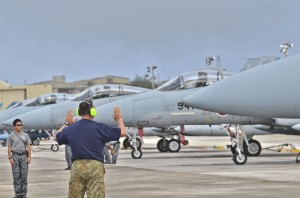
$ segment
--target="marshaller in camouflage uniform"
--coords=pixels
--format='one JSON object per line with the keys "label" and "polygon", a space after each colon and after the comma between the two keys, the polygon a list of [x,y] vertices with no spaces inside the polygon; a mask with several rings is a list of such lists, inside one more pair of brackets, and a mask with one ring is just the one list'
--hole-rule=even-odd
{"label": "marshaller in camouflage uniform", "polygon": [[13,126],[15,131],[9,135],[9,136],[7,140],[8,148],[8,158],[12,167],[13,181],[15,193],[15,197],[18,198],[26,198],[27,193],[27,189],[28,183],[27,184],[28,169],[28,165],[31,161],[31,140],[28,135],[22,131],[22,123],[20,119],[16,119],[15,121],[14,119]]}
{"label": "marshaller in camouflage uniform", "polygon": [[71,146],[73,163],[71,169],[71,176],[69,184],[69,189],[68,198],[83,198],[86,192],[88,198],[101,198],[105,197],[105,191],[104,174],[105,170],[103,165],[104,159],[104,147],[106,142],[113,141],[118,141],[120,137],[126,135],[126,130],[123,121],[121,112],[118,107],[114,109],[114,118],[117,122],[118,128],[106,125],[107,124],[100,123],[93,121],[94,116],[96,116],[96,111],[91,101],[84,101],[79,104],[79,109],[77,109],[77,113],[81,116],[81,120],[74,123],[73,112],[69,111],[66,118],[66,123],[57,131],[56,138],[58,144],[68,144]]}
{"label": "marshaller in camouflage uniform", "polygon": [[70,170],[72,165],[72,153],[70,145],[66,144],[65,147],[65,156],[67,164],[68,165],[67,168],[63,169],[66,170]]}

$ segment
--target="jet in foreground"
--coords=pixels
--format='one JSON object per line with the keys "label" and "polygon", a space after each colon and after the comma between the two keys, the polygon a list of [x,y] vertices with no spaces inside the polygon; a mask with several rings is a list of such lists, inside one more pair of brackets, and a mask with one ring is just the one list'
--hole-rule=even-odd
{"label": "jet in foreground", "polygon": [[[270,125],[264,125],[256,126],[256,128],[276,133],[278,130],[278,126],[285,128],[282,131],[288,134],[299,134],[300,128],[300,102],[299,104],[300,95],[298,88],[300,80],[298,75],[300,71],[300,54],[270,63],[261,66],[235,75],[219,83],[198,91],[186,97],[182,100],[182,103],[196,108],[217,112],[224,114],[229,114],[249,116],[256,116],[269,118],[273,118],[274,122]],[[217,99],[222,97],[222,103]]]}
{"label": "jet in foreground", "polygon": [[299,90],[300,80],[299,76],[300,70],[300,55],[296,55],[290,57],[266,64],[237,74],[229,78],[223,80],[222,83],[217,83],[189,95],[182,100],[183,104],[196,108],[226,114],[263,117],[268,118],[300,118],[300,94]]}

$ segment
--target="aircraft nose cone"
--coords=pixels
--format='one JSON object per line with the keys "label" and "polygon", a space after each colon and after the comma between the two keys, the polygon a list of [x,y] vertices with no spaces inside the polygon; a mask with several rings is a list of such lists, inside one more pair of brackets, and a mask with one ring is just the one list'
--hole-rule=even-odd
{"label": "aircraft nose cone", "polygon": [[52,128],[51,123],[51,112],[50,108],[45,106],[46,107],[36,109],[19,115],[4,122],[5,125],[9,125],[12,126],[13,121],[18,118],[19,120],[20,118],[23,124],[23,128],[28,129],[48,129]]}
{"label": "aircraft nose cone", "polygon": [[300,131],[300,123],[298,124],[297,124],[291,127],[295,130]]}
{"label": "aircraft nose cone", "polygon": [[9,123],[5,123],[5,121],[9,118],[5,115],[5,111],[1,111],[3,112],[0,112],[0,130],[7,130],[9,126],[10,127],[12,126],[7,124]]}

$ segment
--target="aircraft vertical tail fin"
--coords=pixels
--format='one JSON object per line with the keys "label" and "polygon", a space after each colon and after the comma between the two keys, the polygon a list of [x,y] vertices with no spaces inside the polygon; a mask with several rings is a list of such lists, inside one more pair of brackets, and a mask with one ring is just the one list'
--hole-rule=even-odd
{"label": "aircraft vertical tail fin", "polygon": [[251,69],[258,66],[269,63],[275,61],[279,60],[279,57],[275,56],[260,56],[262,57],[252,58],[247,58],[247,61],[246,62],[240,71],[241,72],[246,70]]}

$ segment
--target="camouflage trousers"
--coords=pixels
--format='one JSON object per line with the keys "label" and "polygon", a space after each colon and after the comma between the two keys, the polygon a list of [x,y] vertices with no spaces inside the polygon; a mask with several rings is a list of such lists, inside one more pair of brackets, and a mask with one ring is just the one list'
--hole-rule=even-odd
{"label": "camouflage trousers", "polygon": [[114,152],[112,154],[112,163],[115,164],[116,164],[119,152],[120,144],[119,143],[115,143],[113,147]]}
{"label": "camouflage trousers", "polygon": [[83,198],[86,191],[87,195],[87,198],[104,198],[105,196],[105,189],[104,176],[105,170],[103,165],[101,161],[95,160],[83,159],[81,160],[75,160],[72,165],[71,170],[71,176],[69,184],[69,189],[68,198]]}
{"label": "camouflage trousers", "polygon": [[15,193],[16,196],[19,197],[26,196],[27,192],[27,184],[28,186],[27,180],[28,170],[27,155],[14,155],[13,153],[12,158],[14,162],[14,163],[12,167],[13,181]]}
{"label": "camouflage trousers", "polygon": [[119,143],[115,143],[113,146],[113,151],[111,152],[107,147],[107,146],[104,147],[104,151],[105,163],[106,163],[110,164],[108,163],[116,164],[119,152],[120,145]]}

